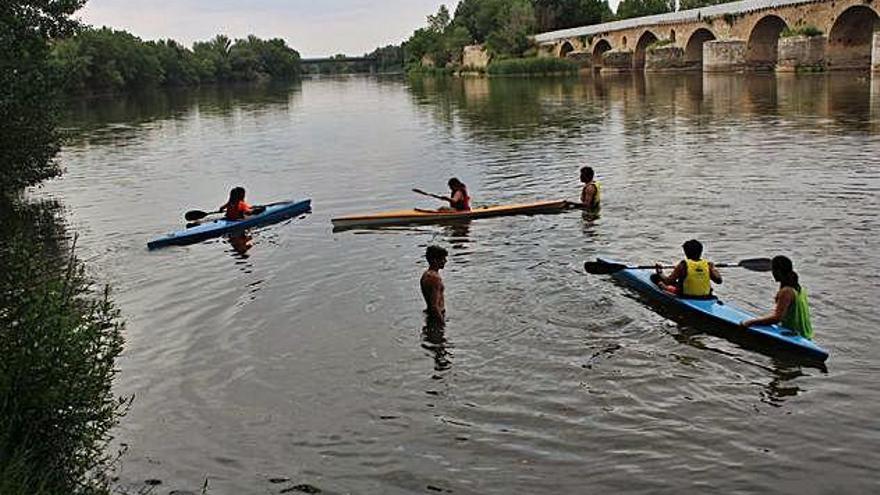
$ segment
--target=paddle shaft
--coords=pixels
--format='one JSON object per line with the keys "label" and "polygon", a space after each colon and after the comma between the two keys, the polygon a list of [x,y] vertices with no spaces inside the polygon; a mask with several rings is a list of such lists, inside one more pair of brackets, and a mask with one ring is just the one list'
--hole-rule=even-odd
{"label": "paddle shaft", "polygon": [[430,193],[423,191],[419,189],[412,189],[413,192],[427,196],[437,199],[449,201],[447,200],[449,199],[443,196]]}

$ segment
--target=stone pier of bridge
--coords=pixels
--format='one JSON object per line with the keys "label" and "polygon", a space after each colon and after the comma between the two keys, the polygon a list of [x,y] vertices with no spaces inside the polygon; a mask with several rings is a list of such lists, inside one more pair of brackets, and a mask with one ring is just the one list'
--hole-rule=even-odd
{"label": "stone pier of bridge", "polygon": [[583,67],[608,72],[637,71],[703,71],[707,72],[780,71],[796,72],[805,71],[870,70],[880,73],[880,3],[876,0],[746,0],[724,4],[539,34],[534,37],[541,55],[577,60]]}

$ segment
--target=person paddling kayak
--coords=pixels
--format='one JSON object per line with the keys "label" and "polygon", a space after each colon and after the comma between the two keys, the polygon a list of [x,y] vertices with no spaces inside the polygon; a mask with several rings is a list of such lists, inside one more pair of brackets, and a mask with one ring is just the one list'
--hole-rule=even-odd
{"label": "person paddling kayak", "polygon": [[466,185],[456,178],[452,178],[447,182],[451,192],[450,197],[437,196],[438,198],[449,202],[450,206],[440,208],[440,210],[468,211],[471,209],[470,204],[470,197],[469,197]]}
{"label": "person paddling kayak", "polygon": [[227,202],[219,208],[220,213],[225,211],[225,218],[228,220],[240,220],[253,213],[253,209],[245,200],[245,189],[239,186],[231,189],[229,198]]}
{"label": "person paddling kayak", "polygon": [[588,214],[597,215],[601,207],[601,185],[598,181],[594,180],[594,171],[590,166],[585,166],[580,169],[580,181],[584,184],[580,196],[580,203],[578,207],[584,209]]}
{"label": "person paddling kayak", "polygon": [[769,325],[778,323],[782,326],[795,332],[804,338],[812,340],[813,332],[811,322],[809,305],[806,291],[799,283],[799,277],[793,269],[793,262],[787,256],[777,256],[772,259],[771,266],[773,277],[780,285],[775,297],[775,308],[773,312],[757,318],[742,320],[741,325],[745,327],[756,325]]}
{"label": "person paddling kayak", "polygon": [[668,277],[663,275],[662,265],[656,264],[655,273],[651,276],[651,280],[665,291],[683,298],[706,299],[714,297],[712,293],[711,283],[722,284],[722,276],[714,264],[702,258],[703,245],[698,241],[693,239],[687,241],[682,245],[686,258],[679,263]]}
{"label": "person paddling kayak", "polygon": [[426,304],[426,312],[429,317],[441,325],[445,318],[445,309],[444,286],[440,272],[445,266],[448,254],[446,250],[438,246],[431,245],[427,247],[425,256],[429,266],[427,270],[422,274],[420,281],[420,286],[422,294]]}

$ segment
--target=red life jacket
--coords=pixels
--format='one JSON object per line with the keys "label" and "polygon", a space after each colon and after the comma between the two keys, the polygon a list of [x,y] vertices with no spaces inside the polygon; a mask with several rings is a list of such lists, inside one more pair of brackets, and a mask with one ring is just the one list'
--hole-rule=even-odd
{"label": "red life jacket", "polygon": [[251,213],[251,206],[243,200],[233,205],[228,204],[225,213],[225,218],[228,220],[240,220],[244,218],[246,214]]}

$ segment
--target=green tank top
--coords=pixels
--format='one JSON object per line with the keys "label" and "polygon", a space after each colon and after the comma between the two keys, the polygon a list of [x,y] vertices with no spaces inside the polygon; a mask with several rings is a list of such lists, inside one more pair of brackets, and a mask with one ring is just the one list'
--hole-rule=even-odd
{"label": "green tank top", "polygon": [[781,322],[781,325],[796,332],[803,337],[812,340],[813,334],[810,317],[809,305],[807,297],[807,292],[802,286],[799,291],[796,291],[796,296],[793,302],[789,307]]}

